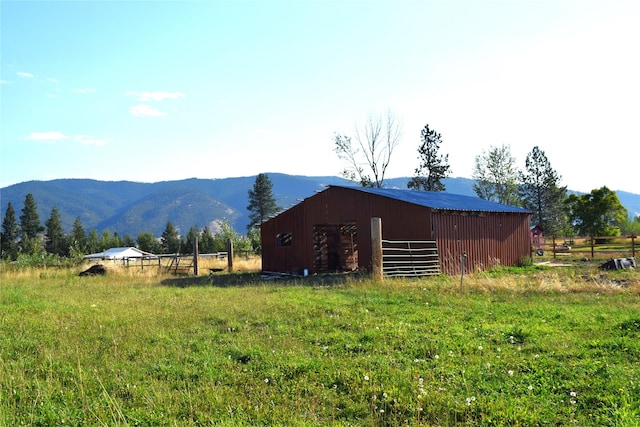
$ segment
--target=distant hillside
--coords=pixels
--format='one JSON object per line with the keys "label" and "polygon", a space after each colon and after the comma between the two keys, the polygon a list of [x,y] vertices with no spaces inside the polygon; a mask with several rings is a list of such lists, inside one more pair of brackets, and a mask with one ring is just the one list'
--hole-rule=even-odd
{"label": "distant hillside", "polygon": [[[52,209],[55,205],[60,212],[63,228],[70,233],[74,221],[79,216],[87,232],[94,228],[100,233],[105,230],[135,237],[142,231],[152,232],[157,236],[161,235],[168,221],[172,222],[181,233],[186,233],[193,225],[200,229],[224,218],[240,232],[245,233],[248,222],[248,193],[255,181],[255,176],[221,179],[192,179],[151,183],[142,183],[123,181],[114,182],[83,179],[66,179],[47,181],[29,181],[0,189],[1,213],[3,219],[8,202],[12,202],[18,220],[27,193],[34,195],[42,225],[49,217]],[[323,189],[328,185],[351,185],[349,181],[339,177],[317,177],[297,176],[275,173],[269,173],[277,203],[283,208],[287,208]],[[448,192],[458,194],[474,196],[473,180],[465,178],[448,178],[444,181]],[[631,214],[640,215],[640,195],[624,192],[617,192],[621,202]],[[395,178],[385,180],[386,187],[405,188],[409,178]]]}
{"label": "distant hillside", "polygon": [[[219,179],[192,179],[151,183],[142,183],[123,181],[113,182],[82,179],[67,179],[47,181],[30,181],[0,189],[2,219],[10,201],[19,219],[26,194],[33,193],[42,225],[49,217],[52,209],[55,205],[60,213],[63,228],[69,233],[76,218],[80,218],[86,230],[95,229],[100,233],[105,230],[135,237],[142,231],[149,231],[160,237],[168,221],[172,222],[181,233],[185,233],[193,226],[200,228],[211,225],[216,220],[225,219],[243,234],[249,221],[247,208],[249,192],[255,181],[255,176]],[[286,208],[324,188],[328,184],[345,185],[349,182],[339,177],[316,177],[294,176],[273,173],[268,174],[273,184],[273,192],[278,204]]]}

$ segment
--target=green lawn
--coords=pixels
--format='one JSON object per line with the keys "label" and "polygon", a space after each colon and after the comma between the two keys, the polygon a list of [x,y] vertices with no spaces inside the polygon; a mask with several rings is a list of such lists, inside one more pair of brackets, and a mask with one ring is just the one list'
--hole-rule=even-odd
{"label": "green lawn", "polygon": [[327,276],[285,281],[263,281],[251,274],[220,275],[213,284],[207,277],[169,279],[133,276],[77,277],[77,272],[48,270],[23,275],[4,272],[0,279],[0,425],[483,425],[640,425],[640,273],[583,273],[576,270],[533,268],[519,271],[508,270],[466,277],[461,290],[460,279],[443,277],[415,280],[388,280],[378,285],[365,278]]}

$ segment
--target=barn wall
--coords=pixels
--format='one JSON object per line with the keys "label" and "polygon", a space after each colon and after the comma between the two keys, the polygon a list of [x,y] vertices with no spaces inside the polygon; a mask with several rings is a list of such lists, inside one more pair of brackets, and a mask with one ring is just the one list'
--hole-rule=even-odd
{"label": "barn wall", "polygon": [[[265,222],[261,226],[262,264],[263,271],[274,272],[291,272],[298,273],[307,263],[307,255],[308,249],[312,244],[306,237],[305,205],[302,203],[295,206],[275,217]],[[292,238],[292,242],[291,246],[276,246],[276,236],[281,233],[291,233]]]}
{"label": "barn wall", "polygon": [[461,270],[461,255],[466,252],[467,256],[465,271],[470,272],[481,270],[498,265],[516,265],[522,258],[530,255],[529,214],[495,213],[480,213],[466,214],[458,212],[439,211],[432,214],[432,219],[434,227],[434,234],[438,243],[442,269],[445,274],[459,274]]}
{"label": "barn wall", "polygon": [[[304,269],[315,274],[313,225],[357,224],[358,268],[371,270],[371,248],[370,221],[372,217],[381,217],[383,240],[437,240],[440,254],[442,271],[446,274],[460,274],[460,257],[463,252],[467,253],[466,271],[482,270],[497,265],[513,265],[530,254],[529,214],[514,213],[468,213],[456,211],[433,211],[429,208],[352,189],[340,187],[331,187],[326,190],[306,199],[299,204],[264,223],[261,228],[262,236],[262,267],[264,271],[300,273]],[[280,233],[292,233],[292,246],[276,247],[276,235]]]}
{"label": "barn wall", "polygon": [[[412,204],[351,189],[339,187],[332,187],[311,197],[278,216],[264,223],[261,228],[262,234],[263,270],[286,272],[306,270],[314,274],[313,225],[355,223],[357,228],[358,262],[360,268],[371,270],[371,248],[370,221],[372,217],[380,217],[382,221],[383,238],[398,240],[402,239],[425,240],[431,238],[430,209]],[[293,246],[285,248],[275,246],[275,235],[284,232],[293,232]]]}

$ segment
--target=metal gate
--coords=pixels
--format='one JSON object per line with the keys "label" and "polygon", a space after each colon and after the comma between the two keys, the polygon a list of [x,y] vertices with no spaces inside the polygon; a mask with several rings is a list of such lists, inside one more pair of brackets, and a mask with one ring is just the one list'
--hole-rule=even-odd
{"label": "metal gate", "polygon": [[383,275],[391,277],[425,276],[441,274],[440,260],[436,241],[395,241],[382,239],[382,259]]}

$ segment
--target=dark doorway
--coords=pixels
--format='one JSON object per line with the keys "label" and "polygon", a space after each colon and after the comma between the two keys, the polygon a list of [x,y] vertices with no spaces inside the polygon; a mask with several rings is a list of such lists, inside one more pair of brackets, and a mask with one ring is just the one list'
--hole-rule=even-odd
{"label": "dark doorway", "polygon": [[342,224],[318,224],[313,226],[314,240],[314,268],[316,272],[335,272],[352,271],[358,269],[358,259],[357,228],[355,223],[346,223]]}

